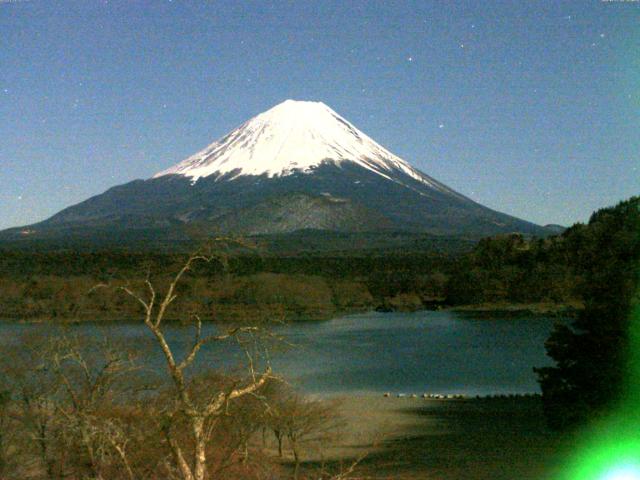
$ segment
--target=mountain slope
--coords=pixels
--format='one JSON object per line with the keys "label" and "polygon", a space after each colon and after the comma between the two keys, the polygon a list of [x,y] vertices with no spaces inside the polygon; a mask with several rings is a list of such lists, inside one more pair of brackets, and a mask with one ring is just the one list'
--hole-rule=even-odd
{"label": "mountain slope", "polygon": [[60,212],[49,219],[26,229],[14,229],[0,234],[0,238],[30,236],[63,235],[85,229],[130,231],[152,228],[156,235],[174,238],[179,230],[197,229],[212,233],[226,232],[249,235],[285,233],[305,229],[346,232],[387,231],[425,232],[440,235],[462,235],[476,237],[514,231],[542,236],[548,233],[543,227],[489,209],[465,197],[413,167],[378,144],[324,104],[316,102],[298,102],[289,100],[255,117],[196,154],[147,180],[138,180],[116,187]]}
{"label": "mountain slope", "polygon": [[345,162],[358,165],[394,182],[397,174],[405,174],[435,189],[457,195],[453,190],[416,170],[407,163],[378,144],[321,102],[312,102],[287,100],[263,113],[258,115],[199,152],[176,165],[155,175],[154,179],[174,174],[188,177],[195,181],[203,177],[214,176],[232,180],[242,175],[271,177],[289,175],[295,172],[308,172],[328,161],[339,166]]}

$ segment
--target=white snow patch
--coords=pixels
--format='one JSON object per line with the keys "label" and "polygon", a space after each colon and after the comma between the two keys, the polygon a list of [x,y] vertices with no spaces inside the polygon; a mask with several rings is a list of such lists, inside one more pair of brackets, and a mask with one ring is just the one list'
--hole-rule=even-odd
{"label": "white snow patch", "polygon": [[391,176],[399,171],[428,186],[447,193],[455,193],[443,185],[429,178],[377,143],[327,106],[320,102],[286,100],[267,111],[259,114],[209,146],[174,166],[156,174],[153,178],[174,174],[186,176],[194,183],[200,178],[215,175],[217,179],[226,174],[225,180],[231,180],[243,175],[265,175],[269,177],[290,175],[295,172],[309,173],[323,162],[332,162],[339,165],[343,162],[353,162],[385,178],[403,184]]}

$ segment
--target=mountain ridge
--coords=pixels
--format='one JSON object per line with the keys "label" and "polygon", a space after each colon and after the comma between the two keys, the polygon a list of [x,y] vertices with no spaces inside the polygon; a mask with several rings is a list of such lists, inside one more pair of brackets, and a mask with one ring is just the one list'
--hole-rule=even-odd
{"label": "mountain ridge", "polygon": [[[87,228],[152,228],[166,231],[167,238],[175,237],[175,230],[185,226],[211,234],[227,233],[249,235],[280,234],[300,230],[424,232],[435,235],[459,235],[476,237],[515,232],[540,236],[552,233],[543,227],[482,206],[415,168],[380,145],[321,102],[304,102],[288,100],[254,117],[196,154],[146,180],[137,180],[110,188],[105,192],[65,209],[46,220],[28,227],[28,237],[76,231],[83,225]],[[0,232],[0,239],[17,235],[15,230]]]}

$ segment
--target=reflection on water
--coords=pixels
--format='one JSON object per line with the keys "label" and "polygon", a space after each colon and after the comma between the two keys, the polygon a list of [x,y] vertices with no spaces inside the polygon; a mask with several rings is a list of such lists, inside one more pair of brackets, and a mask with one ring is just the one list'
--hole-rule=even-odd
{"label": "reflection on water", "polygon": [[[544,349],[544,343],[553,325],[554,319],[539,317],[477,320],[447,311],[440,312],[390,313],[370,313],[348,316],[323,322],[280,325],[273,331],[294,346],[274,349],[270,352],[274,369],[308,392],[327,394],[361,391],[417,393],[457,393],[474,394],[536,392],[538,388],[532,368],[549,364]],[[71,331],[83,335],[109,335],[141,348],[153,364],[164,367],[149,333],[142,324],[120,323],[104,327],[88,324],[71,327]],[[228,368],[242,364],[242,354],[234,344],[214,344],[205,350],[199,360],[215,368]],[[0,324],[0,341],[6,344],[15,341],[25,331],[44,328],[51,333],[59,333],[59,327],[41,327],[12,323]],[[185,327],[167,325],[167,335],[177,352],[182,352],[189,346],[191,331]],[[203,329],[211,333],[216,328],[210,325]]]}

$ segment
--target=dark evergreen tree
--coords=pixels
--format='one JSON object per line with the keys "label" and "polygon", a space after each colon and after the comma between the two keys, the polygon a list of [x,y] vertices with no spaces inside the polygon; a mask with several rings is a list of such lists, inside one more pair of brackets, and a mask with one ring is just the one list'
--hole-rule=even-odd
{"label": "dark evergreen tree", "polygon": [[556,327],[546,343],[547,353],[557,364],[553,367],[535,369],[542,389],[544,407],[550,426],[557,429],[567,428],[596,418],[621,399],[624,390],[629,344],[629,323],[631,310],[637,300],[640,254],[640,197],[635,197],[610,208],[603,209],[593,214],[586,228],[575,228],[564,233],[566,247],[583,279],[580,288],[586,307],[572,324]]}

